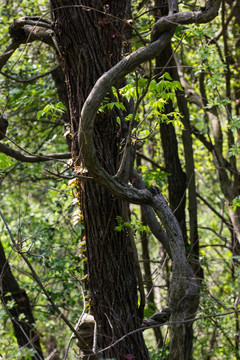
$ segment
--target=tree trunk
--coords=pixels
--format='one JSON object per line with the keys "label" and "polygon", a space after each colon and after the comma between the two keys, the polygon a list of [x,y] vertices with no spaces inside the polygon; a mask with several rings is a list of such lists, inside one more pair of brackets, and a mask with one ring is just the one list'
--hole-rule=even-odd
{"label": "tree trunk", "polygon": [[[136,359],[149,359],[148,354],[141,331],[126,337],[114,346],[114,342],[140,326],[142,320],[138,307],[136,264],[134,258],[134,251],[128,234],[125,230],[118,232],[114,229],[117,225],[116,215],[126,219],[126,204],[113,198],[111,194],[92,180],[86,178],[78,183],[81,208],[83,214],[86,238],[91,306],[91,311],[96,321],[98,334],[97,339],[99,349],[110,347],[100,355],[104,358],[112,358],[121,359],[132,353]],[[121,18],[126,18],[129,14],[130,2],[126,0],[122,1],[110,1],[103,6],[97,1],[82,1],[80,7],[78,1],[62,1],[59,8],[58,1],[52,0],[51,4],[54,11],[55,29],[61,54],[64,59],[64,67],[68,93],[71,122],[72,150],[74,160],[76,165],[81,165],[81,159],[78,154],[82,146],[78,144],[77,133],[81,108],[88,94],[98,78],[113,65],[120,60],[122,52],[122,41],[124,37],[124,24],[108,14]],[[95,144],[99,160],[109,173],[115,174],[117,169],[119,155],[119,142],[122,135],[116,121],[116,113],[107,111],[98,115],[95,125]],[[81,6],[88,6],[92,8],[89,12]]]}
{"label": "tree trunk", "polygon": [[[148,306],[151,309],[155,312],[156,311],[155,300],[155,296],[154,285],[152,277],[149,249],[149,243],[148,234],[145,232],[141,232],[141,238],[142,254],[143,262],[144,274],[145,284],[147,292],[147,296]],[[163,345],[163,338],[161,330],[161,328],[155,327],[154,326],[153,331],[155,336],[157,347],[161,348]],[[142,223],[145,224],[145,223],[142,215]]]}
{"label": "tree trunk", "polygon": [[[10,266],[6,258],[2,244],[0,243],[0,266],[1,298],[2,303],[4,307],[7,311],[9,315],[13,325],[15,335],[17,339],[18,345],[21,347],[27,347],[36,351],[36,355],[31,358],[37,360],[43,359],[43,354],[41,348],[38,331],[36,331],[35,324],[28,296],[24,290],[20,288],[14,276],[11,271]],[[12,308],[7,308],[7,302],[14,300],[15,304]],[[24,315],[21,319],[20,315]]]}
{"label": "tree trunk", "polygon": [[[199,249],[197,223],[197,208],[195,182],[194,164],[191,134],[190,130],[188,109],[178,100],[179,109],[183,116],[183,121],[185,129],[183,132],[183,142],[186,167],[186,174],[183,172],[178,153],[178,145],[175,130],[173,124],[161,124],[160,128],[166,171],[170,173],[168,180],[169,202],[172,209],[180,225],[187,252],[190,254],[190,262],[196,276],[201,278],[202,276],[199,265]],[[193,331],[191,321],[183,325],[177,324],[178,330],[173,332],[170,349],[171,359],[175,359],[175,353],[179,353],[178,349],[182,349],[182,354],[184,359],[191,359],[192,355]],[[156,73],[160,75],[165,72],[169,73],[173,80],[176,80],[176,66],[171,45],[170,43],[156,60]],[[189,211],[190,233],[190,245],[188,241],[185,212],[186,196],[187,186],[189,194]],[[156,8],[162,9],[157,16],[163,16],[168,14],[168,4],[163,0],[155,0]],[[186,314],[186,318],[191,318],[196,313],[198,306],[199,298],[194,300],[195,305],[192,309],[192,313]],[[165,114],[173,112],[174,108],[170,99],[165,106]]]}

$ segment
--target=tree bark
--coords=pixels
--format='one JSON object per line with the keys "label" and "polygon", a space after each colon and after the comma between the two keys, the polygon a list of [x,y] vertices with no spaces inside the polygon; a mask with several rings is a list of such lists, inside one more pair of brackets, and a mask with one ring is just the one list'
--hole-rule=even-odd
{"label": "tree bark", "polygon": [[[78,183],[79,195],[84,221],[87,249],[91,311],[96,321],[98,332],[97,341],[100,350],[109,347],[106,351],[102,353],[103,358],[112,358],[121,359],[132,353],[137,359],[149,359],[148,354],[141,331],[126,337],[114,346],[114,342],[141,325],[142,317],[138,310],[138,303],[136,266],[131,242],[128,234],[125,230],[118,232],[114,229],[117,225],[116,216],[125,217],[124,202],[115,199],[107,190],[92,180],[87,179]],[[80,148],[77,135],[81,108],[90,91],[99,77],[121,59],[125,25],[111,16],[126,18],[129,14],[130,2],[126,0],[122,1],[110,1],[103,6],[96,1],[81,1],[82,5],[91,7],[93,9],[85,12],[81,7],[77,7],[78,1],[65,1],[60,2],[63,8],[54,9],[54,18],[56,26],[55,32],[57,36],[61,55],[64,59],[64,67],[69,99],[69,107],[71,120],[72,152],[76,166],[82,163],[79,154]],[[102,165],[113,176],[117,172],[119,143],[122,135],[116,121],[116,114],[106,111],[97,116],[94,137],[98,158]],[[58,1],[51,1],[52,8],[58,8]]]}
{"label": "tree bark", "polygon": [[[190,247],[188,242],[186,224],[185,209],[187,185],[186,180],[186,176],[182,169],[182,168],[178,154],[178,145],[174,127],[171,123],[167,124],[162,123],[160,127],[162,145],[163,149],[166,171],[170,173],[168,180],[169,203],[178,221],[182,232],[186,250],[190,253]],[[171,339],[171,354],[174,354],[176,348],[182,349],[183,356],[186,360],[191,358],[193,337],[192,323],[187,323],[183,325],[177,325],[178,330],[174,339]],[[173,61],[171,45],[169,45],[163,53],[161,57],[157,58],[156,67],[160,69],[164,69],[168,72],[173,79],[172,69],[173,65]],[[165,107],[165,113],[167,114],[173,112],[174,110],[172,102],[169,100]],[[194,173],[192,173],[193,179],[189,180],[194,182]],[[195,238],[196,243],[199,240]],[[196,246],[193,242],[193,247]],[[195,310],[196,313],[197,308]]]}

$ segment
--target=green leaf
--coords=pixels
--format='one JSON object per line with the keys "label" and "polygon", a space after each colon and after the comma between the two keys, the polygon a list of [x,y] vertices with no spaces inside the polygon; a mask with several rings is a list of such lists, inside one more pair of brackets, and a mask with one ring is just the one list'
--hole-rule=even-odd
{"label": "green leaf", "polygon": [[240,195],[236,197],[235,197],[232,202],[232,208],[234,212],[235,212],[238,207],[240,207]]}
{"label": "green leaf", "polygon": [[2,153],[0,153],[0,169],[3,170],[8,167],[14,164],[13,160],[9,157],[6,155]]}

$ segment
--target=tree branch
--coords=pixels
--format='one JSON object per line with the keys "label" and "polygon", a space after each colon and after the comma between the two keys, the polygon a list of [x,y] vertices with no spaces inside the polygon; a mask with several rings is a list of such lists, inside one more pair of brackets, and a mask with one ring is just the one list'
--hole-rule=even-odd
{"label": "tree branch", "polygon": [[0,70],[1,70],[8,60],[19,46],[22,44],[22,41],[12,41],[7,47],[3,54],[1,55],[0,56]]}
{"label": "tree branch", "polygon": [[0,71],[11,56],[20,45],[30,43],[37,40],[41,41],[49,45],[55,49],[54,34],[53,30],[51,30],[51,26],[52,22],[50,20],[40,17],[35,16],[31,17],[22,17],[14,21],[10,26],[9,31],[12,41],[8,46],[4,52],[0,57]]}
{"label": "tree branch", "polygon": [[226,219],[216,210],[214,206],[213,206],[204,198],[198,193],[197,192],[197,197],[204,202],[205,206],[206,204],[208,208],[215,213],[228,228],[230,231],[231,233],[232,231],[232,230],[231,226],[230,221]]}
{"label": "tree branch", "polygon": [[207,23],[214,19],[218,14],[219,8],[222,0],[208,0],[205,7],[203,11],[198,11],[180,12],[166,16],[160,18],[155,24],[152,31],[152,39],[155,40],[159,37],[162,32],[167,31],[173,27],[173,25],[183,25],[197,23],[195,24],[203,23]]}
{"label": "tree branch", "polygon": [[165,168],[161,166],[157,163],[151,159],[149,158],[145,155],[139,151],[136,151],[137,156],[138,156],[143,159],[152,164],[154,168],[157,168],[161,170],[162,171],[166,172],[166,169]]}
{"label": "tree branch", "polygon": [[[165,231],[164,231],[156,217],[156,216],[151,206],[147,205],[142,205],[141,207],[144,220],[149,227],[153,234],[157,239],[159,241],[160,241],[170,258],[172,257],[170,248],[169,243],[168,237]],[[145,189],[145,187],[141,176],[134,170],[133,170],[131,178],[131,180],[136,188],[141,189]]]}
{"label": "tree branch", "polygon": [[38,163],[48,161],[50,161],[58,159],[58,160],[69,159],[71,158],[71,153],[67,152],[68,153],[56,153],[44,155],[25,155],[19,151],[12,149],[6,145],[5,145],[0,142],[0,152],[6,154],[6,155],[15,159],[22,162],[34,163]]}
{"label": "tree branch", "polygon": [[[236,0],[236,2],[232,5],[231,6],[231,11],[225,23],[225,27],[227,27],[232,19],[235,15],[236,12],[240,6],[240,0]],[[210,39],[209,43],[214,42],[220,38],[223,32],[223,27],[221,27],[214,37]]]}

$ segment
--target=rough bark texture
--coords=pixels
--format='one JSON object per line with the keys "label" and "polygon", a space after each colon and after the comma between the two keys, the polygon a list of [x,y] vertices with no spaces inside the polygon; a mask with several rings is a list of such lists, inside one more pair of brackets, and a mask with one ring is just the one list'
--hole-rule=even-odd
{"label": "rough bark texture", "polygon": [[[39,337],[35,327],[35,323],[32,312],[28,296],[24,290],[20,288],[14,276],[11,271],[10,266],[6,258],[2,244],[0,243],[0,272],[1,294],[1,300],[4,307],[6,308],[8,302],[14,300],[15,304],[13,308],[7,310],[9,314],[13,325],[15,335],[17,339],[18,345],[21,347],[27,347],[36,351],[36,355],[31,359],[38,360],[43,359],[43,354],[41,348]],[[18,318],[21,314],[25,317],[22,319]]]}
{"label": "rough bark texture", "polygon": [[[90,179],[79,183],[79,192],[84,221],[88,259],[89,284],[91,303],[91,309],[98,326],[98,345],[100,349],[109,346],[111,347],[101,355],[105,358],[113,357],[120,359],[129,354],[133,354],[137,359],[149,359],[141,331],[125,338],[115,346],[110,346],[115,341],[141,325],[138,309],[137,283],[133,251],[129,237],[126,231],[116,232],[116,215],[124,217],[123,205],[121,201],[116,199],[105,189]],[[109,16],[108,13],[125,19],[129,14],[129,1],[110,1],[102,7],[98,1],[84,1],[80,3],[98,10],[85,11],[77,7],[71,8],[70,5],[77,5],[79,1],[62,1],[61,5],[70,7],[59,9],[54,12],[57,36],[60,50],[64,59],[64,67],[68,90],[71,122],[72,144],[72,151],[75,162],[80,164],[78,139],[77,135],[81,108],[90,91],[99,77],[121,59],[122,43],[124,35],[124,24]],[[103,167],[111,174],[115,174],[117,169],[119,132],[115,118],[116,114],[104,113],[98,115],[95,123],[94,140],[98,158]],[[52,8],[58,7],[57,1],[52,1]]]}

